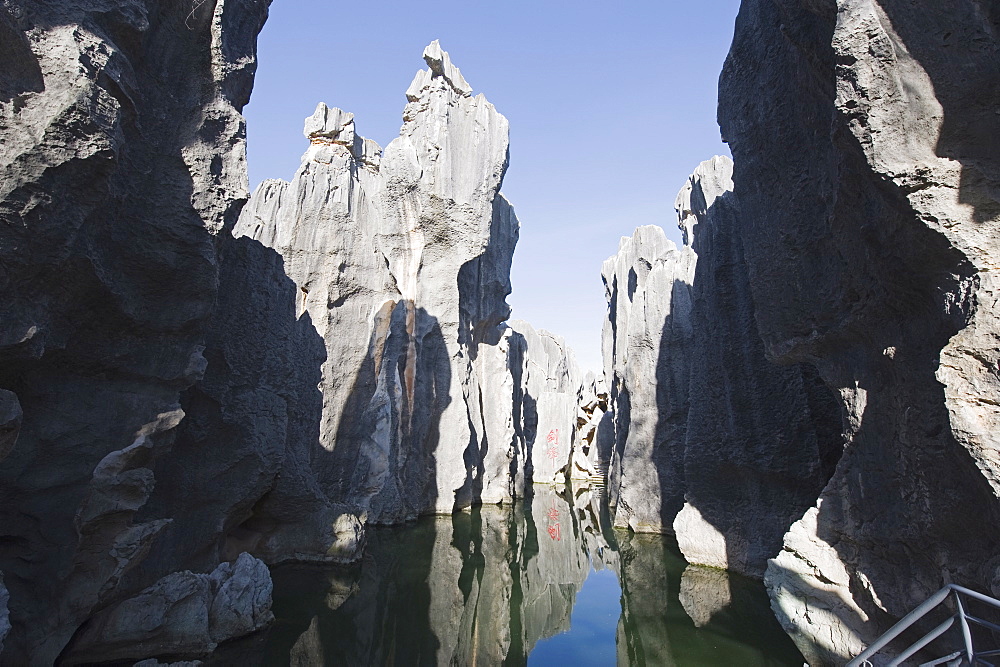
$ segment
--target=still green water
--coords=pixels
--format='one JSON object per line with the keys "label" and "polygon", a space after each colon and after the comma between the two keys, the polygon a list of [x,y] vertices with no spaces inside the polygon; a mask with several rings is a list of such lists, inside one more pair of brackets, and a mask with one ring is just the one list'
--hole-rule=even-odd
{"label": "still green water", "polygon": [[533,500],[510,507],[483,507],[445,517],[429,517],[402,527],[370,528],[363,562],[347,568],[286,566],[273,569],[275,624],[241,651],[241,664],[282,665],[615,665],[673,665],[802,666],[803,659],[772,616],[763,585],[725,572],[686,564],[671,538],[612,530],[601,498],[587,490],[559,490],[538,486]]}

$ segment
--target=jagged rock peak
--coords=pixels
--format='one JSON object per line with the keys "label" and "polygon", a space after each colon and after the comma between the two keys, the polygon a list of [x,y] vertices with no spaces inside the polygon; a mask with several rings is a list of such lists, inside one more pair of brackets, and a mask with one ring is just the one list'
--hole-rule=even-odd
{"label": "jagged rock peak", "polygon": [[324,147],[337,145],[346,147],[352,157],[377,169],[380,161],[382,149],[376,142],[356,134],[354,119],[354,114],[335,107],[331,108],[321,101],[311,116],[304,120],[303,135],[310,140],[310,152],[306,155],[313,161],[327,161],[330,157],[325,149],[315,147]]}
{"label": "jagged rock peak", "polygon": [[454,91],[465,97],[471,96],[472,88],[465,79],[458,68],[452,64],[449,54],[441,49],[439,40],[434,40],[424,49],[423,57],[430,70],[419,70],[406,93],[407,99],[411,102],[415,101],[421,96],[421,92],[429,86],[434,79],[442,79],[447,82]]}
{"label": "jagged rock peak", "polygon": [[620,236],[618,253],[604,261],[604,266],[610,270],[614,270],[613,266],[620,256],[627,256],[631,259],[641,259],[651,265],[654,260],[664,257],[678,249],[675,243],[667,237],[663,229],[656,225],[645,225],[636,228],[632,237]]}
{"label": "jagged rock peak", "polygon": [[305,120],[303,132],[304,136],[314,142],[328,140],[338,143],[349,144],[353,142],[355,136],[354,119],[354,114],[337,108],[331,108],[321,101],[311,116]]}
{"label": "jagged rock peak", "polygon": [[[258,242],[272,252],[261,257],[275,268],[278,284],[290,289],[285,298],[309,346],[288,352],[294,367],[281,369],[274,385],[296,398],[305,390],[315,402],[293,399],[305,415],[298,420],[315,428],[292,442],[308,467],[298,474],[316,480],[318,508],[303,518],[309,525],[290,528],[287,519],[266,539],[286,552],[288,543],[316,533],[322,541],[343,503],[372,523],[390,523],[478,502],[501,502],[523,494],[524,468],[511,474],[512,457],[499,448],[486,449],[486,442],[511,442],[525,430],[509,410],[526,366],[518,356],[517,380],[507,366],[510,347],[498,325],[508,318],[509,270],[518,231],[517,218],[499,191],[507,161],[508,121],[482,96],[469,96],[469,88],[436,43],[424,54],[432,68],[421,72],[403,114],[404,126],[376,161],[377,145],[359,137],[352,114],[321,104],[304,125],[310,144],[292,181],[266,181],[243,209],[233,232],[247,252],[259,253]],[[219,333],[236,384],[256,367],[245,362],[244,332],[265,330],[280,347],[288,340],[283,321],[243,322],[244,307]],[[284,513],[304,495],[301,484],[291,482],[270,494],[261,516]],[[508,408],[495,415],[480,405],[480,397],[510,391]],[[564,430],[574,426],[576,387],[564,424],[543,427]],[[265,365],[275,354],[263,344],[254,350]],[[519,444],[516,465],[522,465],[531,445]],[[233,264],[235,281],[245,280],[238,261]],[[326,553],[310,544],[293,552]],[[522,337],[513,341],[515,355],[527,345]],[[235,295],[248,291],[239,285],[230,288]],[[321,377],[321,395],[313,394]]]}
{"label": "jagged rock peak", "polygon": [[699,216],[704,216],[717,198],[733,189],[733,162],[729,157],[717,155],[701,163],[688,178],[676,197],[675,204],[678,220],[678,227],[682,232],[684,245],[693,245],[693,227],[697,224]]}

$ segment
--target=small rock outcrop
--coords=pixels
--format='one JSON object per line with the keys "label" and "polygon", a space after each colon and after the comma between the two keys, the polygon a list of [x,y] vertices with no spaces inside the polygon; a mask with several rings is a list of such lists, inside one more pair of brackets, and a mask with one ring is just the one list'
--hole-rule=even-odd
{"label": "small rock outcrop", "polygon": [[1000,244],[997,65],[1000,56],[995,9],[969,0],[916,3],[893,0],[843,0],[805,3],[782,0],[744,0],[734,40],[720,83],[719,123],[735,158],[734,182],[744,220],[741,237],[749,270],[757,323],[769,358],[781,364],[809,362],[837,395],[843,417],[844,454],[816,504],[786,533],[783,550],[770,562],[766,578],[776,612],[811,664],[841,664],[947,582],[953,582],[1000,596],[1000,562],[995,531],[1000,522],[1000,391],[996,265]]}
{"label": "small rock outcrop", "polygon": [[135,659],[148,656],[197,657],[211,653],[221,642],[243,636],[266,627],[274,618],[271,612],[272,583],[267,565],[244,552],[234,563],[223,563],[210,574],[196,574],[189,571],[172,573],[136,595],[92,617],[62,659],[62,664],[73,665],[102,661]]}

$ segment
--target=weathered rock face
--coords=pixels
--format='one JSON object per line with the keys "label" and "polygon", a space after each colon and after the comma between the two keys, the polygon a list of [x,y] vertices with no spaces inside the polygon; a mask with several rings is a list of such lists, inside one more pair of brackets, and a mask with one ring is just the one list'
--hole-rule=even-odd
{"label": "weathered rock face", "polygon": [[[311,144],[293,181],[265,181],[254,195],[235,228],[236,246],[270,256],[294,286],[294,331],[301,329],[306,342],[289,344],[289,336],[281,334],[260,350],[285,349],[294,362],[273,368],[274,393],[299,395],[301,400],[282,399],[281,404],[301,406],[309,432],[302,434],[299,474],[281,474],[244,529],[268,542],[274,531],[317,513],[284,512],[302,492],[302,477],[332,506],[344,502],[372,523],[393,523],[423,514],[519,497],[532,475],[562,472],[569,466],[580,375],[561,343],[522,324],[507,328],[510,263],[518,234],[518,220],[499,190],[507,162],[507,122],[481,94],[477,97],[435,41],[423,53],[429,69],[420,71],[409,88],[401,134],[383,150],[356,133],[353,115],[321,104],[304,128]],[[222,418],[204,437],[242,421],[241,412],[270,399],[261,395],[240,406],[241,377],[256,365],[242,366],[240,338],[270,328],[267,318],[242,308],[220,327],[219,339],[227,371],[216,387],[206,387],[212,402],[224,405]],[[547,449],[535,444],[537,429],[563,436],[554,461],[545,460]]]}
{"label": "weathered rock face", "polygon": [[664,355],[684,354],[690,369],[688,421],[684,433],[685,505],[672,523],[679,546],[687,561],[762,577],[768,560],[780,551],[784,533],[810,507],[830,477],[842,449],[839,412],[833,395],[808,364],[781,366],[768,362],[754,318],[754,303],[740,234],[745,218],[732,187],[732,162],[724,156],[700,164],[676,199],[678,223],[697,258],[692,290],[691,325],[696,334],[693,343],[684,350],[666,349]]}
{"label": "weathered rock face", "polygon": [[9,594],[3,583],[2,573],[0,573],[0,652],[3,652],[3,641],[11,629],[8,606],[9,600]]}
{"label": "weathered rock face", "polygon": [[598,377],[588,371],[582,383],[577,415],[576,443],[574,449],[574,458],[573,479],[595,479],[605,482],[614,446],[614,416],[610,408],[608,388],[603,376]]}
{"label": "weathered rock face", "polygon": [[692,282],[696,258],[689,246],[678,250],[658,226],[639,227],[631,238],[622,238],[618,253],[604,262],[602,272],[609,308],[603,331],[603,356],[613,412],[615,440],[609,473],[610,498],[615,508],[615,524],[646,532],[667,532],[684,501],[684,430],[687,423],[689,370],[687,352],[693,338],[690,316]]}
{"label": "weathered rock face", "polygon": [[[4,640],[3,660],[12,664],[51,664],[90,610],[135,594],[169,572],[187,566],[212,570],[220,560],[191,563],[167,545],[156,545],[161,565],[140,574],[135,570],[174,515],[171,511],[141,514],[165,483],[159,467],[182,417],[178,395],[204,372],[203,334],[216,297],[219,273],[213,234],[231,226],[247,194],[241,109],[249,97],[254,68],[255,39],[267,13],[268,0],[234,0],[168,4],[138,1],[13,2],[0,9],[0,301],[0,565],[9,594],[11,631]],[[218,528],[188,536],[193,549],[210,550],[221,534]],[[229,454],[215,449],[174,465],[189,471],[208,458],[225,459]]]}
{"label": "weathered rock face", "polygon": [[813,664],[838,664],[949,580],[1000,595],[1000,567],[995,528],[1000,521],[997,395],[1000,391],[996,282],[1000,174],[994,143],[999,129],[997,12],[994,7],[970,0],[918,4],[893,0],[844,0],[803,3],[781,0],[746,0],[741,11],[732,50],[721,79],[720,124],[735,158],[735,190],[746,218],[742,235],[760,331],[769,355],[780,363],[809,361],[840,395],[847,443],[843,457],[819,501],[785,536],[785,548],[768,568],[767,580],[777,612]]}

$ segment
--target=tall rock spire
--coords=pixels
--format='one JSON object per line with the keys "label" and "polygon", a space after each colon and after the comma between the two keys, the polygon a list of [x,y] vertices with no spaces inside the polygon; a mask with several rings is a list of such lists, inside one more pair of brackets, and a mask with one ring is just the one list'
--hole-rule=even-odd
{"label": "tall rock spire", "polygon": [[[559,370],[557,379],[526,371],[530,332],[523,335],[501,325],[508,317],[509,272],[519,226],[510,205],[499,192],[507,164],[509,123],[482,95],[471,96],[471,88],[436,40],[423,51],[428,68],[418,72],[409,89],[400,135],[383,150],[357,133],[353,114],[320,104],[304,126],[310,145],[292,182],[265,181],[245,208],[234,233],[242,243],[262,243],[279,253],[285,275],[296,283],[296,315],[314,327],[326,354],[319,371],[318,431],[295,445],[304,464],[299,474],[282,476],[268,502],[258,508],[261,517],[279,514],[303,489],[284,480],[309,477],[333,509],[311,512],[317,527],[331,518],[343,502],[372,522],[395,522],[433,511],[445,512],[479,502],[496,502],[521,495],[531,469],[528,451],[540,423],[525,427],[521,402],[539,399],[526,394],[549,385],[567,394],[566,416],[553,414],[564,432],[573,426],[579,377],[574,365],[540,364]],[[563,434],[567,462],[573,434]],[[239,337],[226,333],[220,339],[238,341]],[[255,328],[231,322],[229,328]],[[285,538],[266,537],[276,545]]]}

